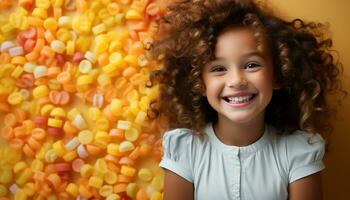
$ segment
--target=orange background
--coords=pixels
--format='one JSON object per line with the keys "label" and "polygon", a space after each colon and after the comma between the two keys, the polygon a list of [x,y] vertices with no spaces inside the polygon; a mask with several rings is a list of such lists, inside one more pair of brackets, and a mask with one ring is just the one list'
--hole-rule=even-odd
{"label": "orange background", "polygon": [[[329,23],[332,35],[334,47],[339,53],[341,63],[342,61],[344,67],[343,84],[344,89],[349,92],[350,90],[350,58],[349,54],[350,50],[350,29],[349,25],[350,13],[350,1],[346,0],[282,0],[265,0],[264,2],[267,6],[272,7],[274,12],[278,15],[289,20],[293,18],[300,18],[309,21],[317,21],[323,23]],[[350,94],[340,106],[338,115],[333,119],[334,130],[330,148],[330,152],[326,155],[325,160],[326,169],[323,172],[323,191],[325,200],[341,200],[349,199],[350,179],[350,122]]]}

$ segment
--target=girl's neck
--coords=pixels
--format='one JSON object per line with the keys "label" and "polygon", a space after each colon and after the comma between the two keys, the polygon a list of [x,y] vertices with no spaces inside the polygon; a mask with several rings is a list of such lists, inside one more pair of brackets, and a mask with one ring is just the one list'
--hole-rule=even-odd
{"label": "girl's neck", "polygon": [[216,135],[221,142],[227,145],[239,146],[239,147],[243,146],[247,146],[253,143],[259,139],[264,133],[265,126],[264,121],[264,115],[258,117],[254,120],[248,123],[242,123],[238,124],[234,123],[228,119],[219,118],[218,122],[214,124],[213,123],[213,128]]}

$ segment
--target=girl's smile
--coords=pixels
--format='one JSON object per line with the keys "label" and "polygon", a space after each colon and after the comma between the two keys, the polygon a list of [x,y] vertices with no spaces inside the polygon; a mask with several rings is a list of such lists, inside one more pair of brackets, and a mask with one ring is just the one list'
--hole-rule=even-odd
{"label": "girl's smile", "polygon": [[[257,45],[256,39],[252,30],[248,28],[231,28],[219,35],[217,41],[215,48],[215,55],[216,59],[207,64],[204,68],[203,73],[204,90],[203,95],[207,97],[209,103],[218,113],[218,121],[230,121],[236,124],[263,121],[265,109],[272,97],[272,93],[274,84],[272,60],[268,51],[259,51]],[[264,44],[265,50],[268,45]]]}

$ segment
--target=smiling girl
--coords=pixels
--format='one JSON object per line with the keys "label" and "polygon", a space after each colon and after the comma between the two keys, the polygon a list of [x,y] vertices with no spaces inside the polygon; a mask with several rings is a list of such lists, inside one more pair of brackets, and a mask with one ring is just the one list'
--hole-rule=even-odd
{"label": "smiling girl", "polygon": [[332,44],[330,39],[326,39],[320,33],[322,26],[297,19],[289,22],[269,14],[251,0],[198,0],[194,1],[175,1],[169,5],[167,14],[159,21],[160,27],[159,37],[153,44],[151,51],[154,58],[162,58],[163,68],[152,73],[151,82],[160,85],[159,110],[162,115],[167,119],[168,129],[163,138],[164,155],[160,165],[165,171],[164,200],[186,200],[190,199],[209,200],[243,199],[248,200],[278,200],[282,199],[301,200],[322,199],[321,180],[321,172],[325,167],[322,161],[325,151],[325,142],[322,136],[329,132],[330,107],[326,97],[329,93],[342,91],[339,79],[341,65],[333,59],[330,48]]}

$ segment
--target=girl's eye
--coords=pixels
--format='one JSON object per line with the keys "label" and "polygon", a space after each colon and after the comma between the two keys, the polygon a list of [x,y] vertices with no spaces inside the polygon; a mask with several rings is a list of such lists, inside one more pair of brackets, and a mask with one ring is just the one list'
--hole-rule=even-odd
{"label": "girl's eye", "polygon": [[261,65],[257,63],[248,63],[243,67],[246,69],[250,70],[254,70],[259,67],[261,67]]}
{"label": "girl's eye", "polygon": [[212,72],[221,72],[226,71],[225,67],[221,66],[216,66],[212,68],[211,71]]}

